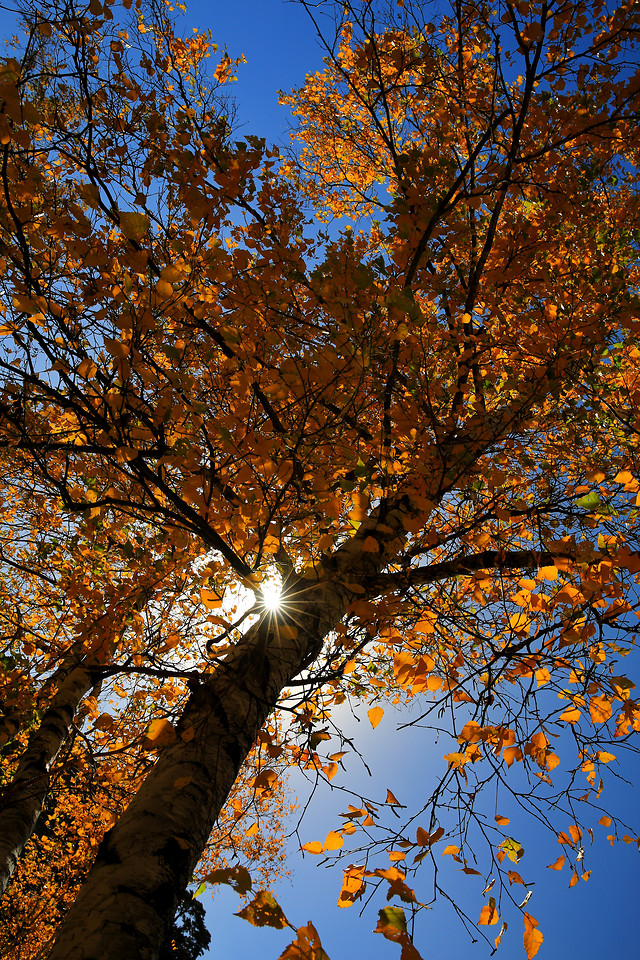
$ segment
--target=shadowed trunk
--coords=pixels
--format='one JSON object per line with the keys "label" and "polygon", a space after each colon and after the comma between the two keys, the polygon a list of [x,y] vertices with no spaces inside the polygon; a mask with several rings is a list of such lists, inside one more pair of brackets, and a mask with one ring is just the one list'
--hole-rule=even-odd
{"label": "shadowed trunk", "polygon": [[[126,811],[103,839],[94,866],[63,923],[49,960],[155,960],[179,899],[192,874],[241,767],[265,721],[289,683],[321,653],[324,639],[343,617],[354,595],[349,585],[375,575],[397,549],[404,536],[403,520],[410,511],[405,507],[386,512],[382,524],[376,515],[361,525],[357,535],[333,555],[331,575],[321,572],[321,581],[298,578],[286,589],[282,615],[269,617],[252,627],[214,672],[193,688],[178,727],[176,742],[165,748]],[[362,552],[363,541],[373,535],[379,544],[378,553]]]}
{"label": "shadowed trunk", "polygon": [[91,664],[81,663],[71,669],[61,681],[46,710],[39,727],[31,734],[12,781],[5,787],[0,800],[0,896],[6,890],[17,863],[34,830],[41,813],[49,790],[50,770],[67,738],[79,704],[92,688],[95,682],[95,676]]}
{"label": "shadowed trunk", "polygon": [[155,959],[180,896],[191,876],[239,771],[269,713],[273,710],[283,689],[320,650],[324,636],[344,613],[345,603],[339,592],[334,592],[333,603],[325,602],[321,613],[311,601],[312,612],[297,619],[297,637],[289,638],[296,631],[265,622],[249,630],[245,639],[216,670],[212,676],[193,688],[179,725],[175,743],[164,749],[139,791],[114,828],[105,835],[92,870],[64,922],[52,952],[50,960],[121,960],[125,958]]}

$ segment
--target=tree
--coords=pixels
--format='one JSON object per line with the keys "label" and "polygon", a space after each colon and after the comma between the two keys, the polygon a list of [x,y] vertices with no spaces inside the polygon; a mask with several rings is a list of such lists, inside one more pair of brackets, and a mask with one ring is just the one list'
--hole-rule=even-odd
{"label": "tree", "polygon": [[[185,598],[207,627],[176,631],[173,675],[189,686],[174,732],[157,706],[166,742],[129,806],[103,838],[93,867],[63,924],[50,957],[155,957],[224,803],[257,739],[261,758],[287,758],[332,778],[341,756],[320,753],[330,734],[331,708],[349,696],[367,703],[374,726],[387,699],[422,698],[430,716],[445,715],[452,748],[414,840],[409,817],[394,834],[401,851],[423,869],[438,842],[466,868],[484,783],[506,791],[521,767],[532,779],[526,802],[552,827],[559,810],[577,882],[581,860],[577,800],[599,807],[601,771],[638,728],[640,712],[618,662],[634,639],[638,571],[637,490],[638,133],[637,4],[453,2],[444,15],[425,4],[341,3],[332,35],[318,22],[328,67],[286,98],[299,118],[298,150],[285,158],[251,135],[234,144],[222,93],[235,67],[225,50],[207,72],[215,46],[208,35],[177,36],[163,4],[92,2],[88,7],[53,3],[29,13],[23,51],[4,63],[0,216],[5,304],[0,435],[7,455],[28,461],[56,511],[81,518],[95,532],[118,521],[180,555]],[[403,869],[372,864],[346,870],[340,902],[350,904],[377,882],[415,911],[420,906]],[[498,890],[481,911],[480,926],[497,923],[509,900],[507,867],[522,855],[513,837],[485,833]],[[364,803],[312,853],[341,848],[345,837],[374,835],[378,811]],[[415,957],[402,907],[382,909],[378,930]],[[252,612],[228,620],[224,592],[239,582],[256,592]],[[287,924],[264,890],[242,913],[253,923]],[[288,956],[320,954],[312,925],[300,929]],[[524,912],[525,950],[532,958],[543,939],[535,919]],[[260,584],[278,572],[283,598],[269,611]],[[278,775],[270,762],[253,779],[259,795],[272,789]],[[248,890],[245,876],[229,866],[211,876]],[[154,676],[148,650],[137,650],[136,670]],[[352,226],[318,227],[320,218],[352,217]]]}
{"label": "tree", "polygon": [[208,948],[211,938],[204,924],[204,907],[188,893],[179,904],[174,923],[174,928],[167,942],[162,946],[159,956],[159,960],[195,960]]}

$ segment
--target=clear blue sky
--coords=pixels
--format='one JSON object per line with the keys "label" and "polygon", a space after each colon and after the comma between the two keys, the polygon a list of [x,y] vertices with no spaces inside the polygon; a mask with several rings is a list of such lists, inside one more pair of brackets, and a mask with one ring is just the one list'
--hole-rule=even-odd
{"label": "clear blue sky", "polygon": [[[527,853],[518,871],[537,880],[528,909],[537,917],[546,940],[538,956],[543,960],[562,960],[574,956],[585,960],[638,955],[637,923],[640,862],[636,845],[609,847],[600,828],[593,848],[587,851],[587,867],[592,870],[591,880],[568,890],[569,871],[557,873],[544,869],[561,851],[552,838],[523,826],[520,834]],[[286,109],[277,106],[277,90],[301,83],[306,73],[319,69],[322,59],[311,24],[300,6],[279,0],[243,0],[237,3],[190,2],[183,24],[212,30],[215,38],[234,57],[243,54],[247,61],[232,91],[238,100],[242,131],[277,141],[286,136],[288,117]],[[313,856],[300,857],[295,840],[290,843],[292,876],[274,891],[290,920],[298,925],[314,921],[331,960],[351,960],[356,955],[374,960],[399,960],[399,947],[372,933],[382,901],[358,917],[357,906],[342,911],[335,907],[340,885],[340,870],[325,870]],[[444,750],[424,731],[396,732],[393,712],[387,712],[377,731],[370,730],[364,713],[357,730],[360,745],[377,778],[374,788],[354,758],[349,763],[349,772],[341,782],[383,799],[388,786],[404,804],[420,808],[422,798],[428,795],[433,771],[441,768]],[[276,960],[291,938],[290,931],[256,930],[232,914],[242,906],[236,894],[223,888],[208,908],[208,924],[212,935],[211,958]],[[441,902],[421,920],[415,943],[425,960],[484,960],[490,952],[484,943],[472,944],[450,907]],[[317,792],[301,830],[302,841],[325,838],[326,832],[339,826],[338,812],[345,808],[346,798],[326,789]],[[454,864],[449,864],[450,889],[475,918],[480,911],[482,880],[456,873]],[[507,960],[524,957],[521,919],[513,919],[497,956]],[[627,811],[631,820],[640,809],[634,789],[610,787],[609,803]],[[624,772],[640,786],[640,763]],[[304,801],[304,785],[296,774],[291,781]],[[9,14],[3,14],[0,23],[8,33]]]}

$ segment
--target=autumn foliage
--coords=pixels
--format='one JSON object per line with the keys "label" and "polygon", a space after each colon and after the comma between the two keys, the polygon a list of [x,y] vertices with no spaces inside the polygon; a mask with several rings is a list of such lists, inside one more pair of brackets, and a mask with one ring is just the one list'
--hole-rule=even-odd
{"label": "autumn foliage", "polygon": [[[304,844],[306,853],[345,859],[339,907],[374,898],[378,933],[399,946],[403,960],[420,958],[420,913],[450,863],[487,881],[473,921],[497,948],[518,925],[528,960],[543,944],[542,924],[519,902],[526,821],[511,824],[499,806],[514,790],[562,847],[551,871],[571,870],[571,885],[589,880],[586,849],[598,821],[612,841],[638,842],[606,800],[607,767],[621,763],[640,727],[632,670],[640,597],[638,406],[640,397],[639,6],[568,0],[337,5],[329,19],[308,5],[326,54],[325,69],[282,97],[296,122],[287,151],[235,133],[225,94],[239,64],[206,33],[180,35],[170,7],[159,0],[53,3],[26,8],[21,45],[0,63],[1,454],[5,473],[0,524],[2,763],[0,826],[5,884],[3,950],[7,958],[156,957],[188,882],[228,883],[249,900],[239,914],[256,926],[293,927],[296,937],[282,958],[326,958],[316,926],[291,924],[266,886],[282,868],[286,770],[297,764],[318,782],[337,784],[352,747],[340,734],[340,705],[362,706],[374,731],[391,705],[407,703],[440,734],[444,755],[419,820],[389,791],[353,800],[328,837]],[[280,603],[269,605],[267,588],[274,579],[283,587]],[[45,889],[55,910],[29,899]]]}

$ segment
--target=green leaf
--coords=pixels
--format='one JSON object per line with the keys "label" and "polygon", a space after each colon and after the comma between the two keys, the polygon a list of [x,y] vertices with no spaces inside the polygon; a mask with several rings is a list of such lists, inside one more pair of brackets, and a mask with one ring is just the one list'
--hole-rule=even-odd
{"label": "green leaf", "polygon": [[586,509],[594,508],[600,504],[600,499],[599,495],[596,491],[592,491],[580,498],[576,501],[576,505]]}
{"label": "green leaf", "polygon": [[508,836],[500,846],[500,847],[513,862],[519,862],[524,855],[524,849],[517,840],[516,840]]}

